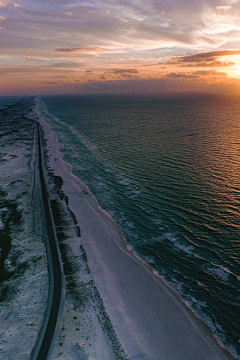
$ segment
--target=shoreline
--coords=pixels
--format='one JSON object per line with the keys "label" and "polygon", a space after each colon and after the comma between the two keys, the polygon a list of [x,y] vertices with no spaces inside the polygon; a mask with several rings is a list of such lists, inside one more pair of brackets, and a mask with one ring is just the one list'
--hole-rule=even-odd
{"label": "shoreline", "polygon": [[[71,166],[65,162],[59,150],[61,146],[57,141],[57,136],[42,119],[40,122],[44,129],[52,154],[52,168],[56,170],[57,175],[62,177],[63,183],[63,190],[69,200],[69,207],[76,217],[82,233],[81,243],[87,251],[89,267],[104,303],[107,312],[122,346],[131,359],[141,355],[141,359],[157,359],[160,355],[168,359],[184,356],[184,359],[199,359],[197,351],[201,352],[201,359],[234,359],[227,351],[221,347],[209,328],[197,317],[175,291],[158,276],[154,272],[154,270],[135,254],[127,245],[121,230],[113,220],[99,205],[97,200],[87,187],[75,176],[71,172]],[[174,335],[178,338],[178,344],[170,339],[170,332],[161,345],[152,342],[150,334],[160,330],[164,333],[163,327],[174,330],[178,322],[179,331],[185,327],[185,336],[179,333]],[[169,312],[171,302],[171,309],[175,311],[173,318],[168,314],[164,314],[165,318],[160,327],[156,324],[155,317],[161,315],[162,308],[148,292],[150,282],[152,286],[151,290],[155,290],[155,296],[164,303],[165,312]],[[138,298],[144,290],[149,302],[142,298],[139,304],[137,313],[133,315],[135,310],[131,303],[133,298],[139,302]],[[127,340],[126,329],[121,328],[120,324],[124,319],[129,326],[133,330],[134,336],[129,332],[131,341]],[[148,309],[147,318],[155,321],[154,326],[147,324],[148,332],[142,327],[146,323],[145,318],[141,313],[146,310],[145,305]],[[194,347],[187,341],[192,353],[182,345],[182,337],[189,337],[196,343]],[[162,352],[164,347],[165,354],[158,354],[154,349],[155,344]],[[123,264],[132,274],[125,271],[121,268]],[[139,273],[144,281],[138,282]],[[132,286],[136,286],[138,291],[131,290]],[[108,254],[106,254],[104,247],[108,247]],[[109,279],[111,285],[115,285],[114,290],[109,285]],[[168,347],[178,346],[175,350]],[[131,274],[131,279],[127,279],[129,274]],[[112,258],[108,258],[109,252]],[[164,342],[168,342],[167,348]],[[119,265],[114,264],[114,260]],[[147,348],[148,353],[144,353]],[[150,352],[152,357],[148,357]],[[198,343],[198,351],[196,347]]]}

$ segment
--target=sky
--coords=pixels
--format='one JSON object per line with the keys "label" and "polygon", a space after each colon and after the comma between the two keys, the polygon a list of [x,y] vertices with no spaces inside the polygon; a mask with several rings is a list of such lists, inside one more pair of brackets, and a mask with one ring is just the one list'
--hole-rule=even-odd
{"label": "sky", "polygon": [[17,95],[99,93],[144,93],[149,94],[175,92],[240,93],[240,1],[232,0],[91,0],[0,0],[0,96],[9,95]]}

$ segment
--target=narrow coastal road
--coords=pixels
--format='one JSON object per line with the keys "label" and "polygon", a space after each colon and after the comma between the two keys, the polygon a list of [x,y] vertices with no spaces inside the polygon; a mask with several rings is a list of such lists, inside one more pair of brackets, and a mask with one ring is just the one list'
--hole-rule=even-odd
{"label": "narrow coastal road", "polygon": [[50,283],[49,286],[49,294],[47,308],[44,318],[44,321],[31,357],[31,360],[46,360],[50,349],[55,329],[62,300],[62,291],[63,277],[61,268],[61,264],[57,247],[57,242],[53,228],[51,212],[49,205],[47,192],[44,178],[42,162],[41,141],[40,126],[37,122],[38,140],[39,170],[42,192],[46,223],[47,233],[46,245],[48,256],[48,263]]}

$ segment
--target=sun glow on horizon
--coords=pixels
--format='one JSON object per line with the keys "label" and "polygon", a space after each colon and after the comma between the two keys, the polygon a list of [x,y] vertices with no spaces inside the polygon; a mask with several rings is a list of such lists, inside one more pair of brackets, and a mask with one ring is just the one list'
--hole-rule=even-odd
{"label": "sun glow on horizon", "polygon": [[[226,56],[222,57],[222,60],[221,60],[223,64],[222,71],[226,72],[227,78],[234,79],[238,82],[240,77],[240,64],[239,55],[235,55],[231,56]],[[225,66],[224,67],[224,62],[227,65]]]}
{"label": "sun glow on horizon", "polygon": [[238,78],[239,76],[240,78],[240,63],[239,61],[237,65],[236,63],[237,67],[236,65],[237,69],[237,70],[234,71],[234,72]]}

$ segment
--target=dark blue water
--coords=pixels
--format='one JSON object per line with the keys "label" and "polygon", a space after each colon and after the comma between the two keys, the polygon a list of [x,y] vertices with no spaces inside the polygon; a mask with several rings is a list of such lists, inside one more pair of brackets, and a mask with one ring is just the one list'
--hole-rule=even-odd
{"label": "dark blue water", "polygon": [[240,220],[239,216],[240,194],[239,166],[240,162],[240,97],[213,95],[172,95],[158,97],[82,96],[42,97],[40,103],[41,113],[57,135],[59,140],[64,146],[64,159],[72,165],[73,173],[89,186],[101,205],[121,227],[124,233],[127,243],[167,281],[235,356],[240,360],[240,237]]}

